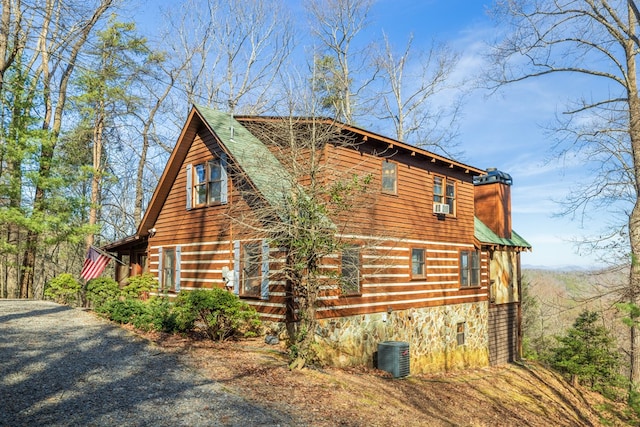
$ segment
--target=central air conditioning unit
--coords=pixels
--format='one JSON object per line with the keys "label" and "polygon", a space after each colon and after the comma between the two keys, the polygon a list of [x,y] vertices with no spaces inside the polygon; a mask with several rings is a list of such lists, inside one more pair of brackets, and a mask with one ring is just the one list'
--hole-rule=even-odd
{"label": "central air conditioning unit", "polygon": [[378,343],[378,355],[377,359],[378,363],[378,369],[388,372],[395,378],[407,377],[410,373],[410,358],[409,345],[407,342],[395,341],[386,341]]}
{"label": "central air conditioning unit", "polygon": [[434,203],[433,206],[433,213],[438,214],[449,214],[450,212],[450,207],[448,204],[440,203]]}

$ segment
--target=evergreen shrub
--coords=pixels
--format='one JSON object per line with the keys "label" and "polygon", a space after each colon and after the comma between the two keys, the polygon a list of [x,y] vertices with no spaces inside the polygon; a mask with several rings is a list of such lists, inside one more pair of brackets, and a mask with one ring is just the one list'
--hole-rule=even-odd
{"label": "evergreen shrub", "polygon": [[114,279],[107,277],[100,277],[91,280],[87,283],[86,292],[86,298],[92,303],[95,310],[101,312],[103,306],[106,302],[119,297],[120,293],[120,289],[118,284]]}
{"label": "evergreen shrub", "polygon": [[149,330],[154,329],[154,319],[152,311],[148,303],[137,299],[130,298],[118,299],[108,300],[102,307],[103,313],[112,321],[123,324],[131,324],[135,327],[142,330]]}
{"label": "evergreen shrub", "polygon": [[127,279],[127,284],[123,287],[122,291],[122,295],[129,298],[140,298],[146,295],[153,289],[157,289],[158,283],[156,279],[149,273],[145,273],[145,274],[133,276]]}
{"label": "evergreen shrub", "polygon": [[80,299],[80,294],[82,287],[80,283],[74,277],[74,276],[68,273],[63,273],[53,278],[45,285],[44,296],[58,303],[68,305],[77,305]]}
{"label": "evergreen shrub", "polygon": [[253,308],[233,294],[223,289],[216,288],[209,290],[196,290],[181,294],[175,303],[176,317],[177,323],[182,330],[201,329],[210,339],[220,341],[232,338],[255,336],[260,333],[261,325],[257,312]]}

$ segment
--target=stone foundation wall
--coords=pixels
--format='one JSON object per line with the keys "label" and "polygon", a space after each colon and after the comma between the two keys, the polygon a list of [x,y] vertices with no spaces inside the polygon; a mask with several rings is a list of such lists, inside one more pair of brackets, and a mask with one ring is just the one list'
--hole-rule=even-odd
{"label": "stone foundation wall", "polygon": [[[483,367],[489,365],[488,348],[488,306],[485,302],[416,309],[320,320],[316,335],[320,346],[320,357],[327,364],[340,367],[359,365],[374,366],[374,355],[377,351],[377,344],[384,341],[404,341],[410,344],[410,369],[412,374],[447,371],[472,367]],[[458,345],[458,325],[463,323],[464,345]]]}

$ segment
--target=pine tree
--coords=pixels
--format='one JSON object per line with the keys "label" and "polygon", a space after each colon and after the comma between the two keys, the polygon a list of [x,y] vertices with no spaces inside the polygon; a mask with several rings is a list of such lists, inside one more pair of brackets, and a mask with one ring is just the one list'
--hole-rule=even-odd
{"label": "pine tree", "polygon": [[589,386],[596,391],[607,393],[617,386],[621,386],[620,361],[616,346],[615,339],[605,327],[597,324],[600,317],[597,312],[585,310],[578,317],[572,326],[563,337],[557,338],[559,346],[552,349],[551,363],[554,368]]}

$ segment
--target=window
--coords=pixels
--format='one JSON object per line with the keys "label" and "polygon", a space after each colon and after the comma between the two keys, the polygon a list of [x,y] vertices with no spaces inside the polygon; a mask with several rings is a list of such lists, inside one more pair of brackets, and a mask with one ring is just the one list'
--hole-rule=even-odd
{"label": "window", "polygon": [[465,345],[465,330],[466,326],[465,322],[460,322],[462,323],[457,323],[456,330],[456,341],[458,346],[461,346]]}
{"label": "window", "polygon": [[173,249],[164,248],[162,256],[162,290],[171,290],[175,289],[175,271],[176,263],[175,250]]}
{"label": "window", "polygon": [[222,182],[221,163],[218,159],[199,164],[194,166],[194,206],[217,204],[221,203],[221,190]]}
{"label": "window", "polygon": [[460,254],[460,285],[463,287],[472,287],[480,285],[480,256],[478,251],[462,251]]}
{"label": "window", "polygon": [[360,294],[360,248],[356,246],[344,248],[341,258],[342,263],[341,270],[341,289],[343,294],[347,295]]}
{"label": "window", "polygon": [[194,165],[189,164],[186,168],[187,188],[187,210],[188,208],[222,204],[227,204],[227,183],[226,160],[226,155],[221,154],[220,158]]}
{"label": "window", "polygon": [[423,278],[426,276],[425,271],[425,249],[413,248],[412,251],[411,260],[412,278]]}
{"label": "window", "polygon": [[438,203],[447,204],[449,207],[449,215],[455,215],[455,197],[456,189],[454,180],[439,176],[434,176],[433,197],[434,203]]}
{"label": "window", "polygon": [[261,293],[262,273],[262,245],[260,241],[254,242],[246,242],[241,245],[240,274],[240,296],[260,297]]}
{"label": "window", "polygon": [[397,164],[386,160],[382,164],[382,193],[397,195]]}

